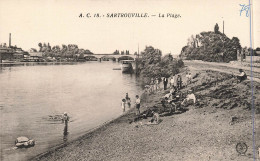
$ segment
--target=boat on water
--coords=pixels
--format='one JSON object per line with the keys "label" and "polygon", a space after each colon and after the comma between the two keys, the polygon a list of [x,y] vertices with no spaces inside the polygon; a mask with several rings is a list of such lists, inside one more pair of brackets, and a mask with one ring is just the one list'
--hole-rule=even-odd
{"label": "boat on water", "polygon": [[122,72],[127,73],[129,73],[133,72],[134,68],[133,67],[133,63],[136,61],[132,60],[122,60],[121,63],[121,68]]}
{"label": "boat on water", "polygon": [[11,60],[2,60],[2,63],[15,63],[15,61]]}

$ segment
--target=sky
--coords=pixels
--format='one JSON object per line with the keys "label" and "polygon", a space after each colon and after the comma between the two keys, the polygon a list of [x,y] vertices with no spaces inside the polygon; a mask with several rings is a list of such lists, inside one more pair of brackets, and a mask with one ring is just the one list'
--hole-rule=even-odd
{"label": "sky", "polygon": [[[250,47],[250,18],[246,16],[245,10],[240,16],[241,4],[248,4],[249,0],[145,0],[47,0],[0,0],[0,43],[8,43],[9,33],[12,33],[12,45],[16,45],[26,50],[33,48],[39,49],[38,44],[40,42],[51,43],[49,45],[76,44],[81,48],[88,49],[94,53],[103,54],[113,53],[116,50],[130,50],[130,54],[138,50],[143,51],[146,46],[152,46],[161,50],[163,54],[171,53],[175,55],[180,54],[181,48],[187,44],[187,39],[192,35],[196,35],[203,31],[213,31],[217,22],[222,33],[223,21],[225,26],[225,33],[229,38],[238,37],[242,46]],[[260,4],[259,0],[251,0],[252,18],[253,47],[260,47],[260,17]],[[109,18],[105,17],[93,18],[94,13],[99,13],[104,16],[108,13],[147,13],[151,17],[143,18]],[[181,14],[181,18],[174,18],[166,17],[167,13]],[[93,17],[89,18],[79,18],[80,12],[84,15],[90,13]],[[164,18],[158,18],[158,13],[165,14]],[[157,15],[153,17],[150,15]]]}

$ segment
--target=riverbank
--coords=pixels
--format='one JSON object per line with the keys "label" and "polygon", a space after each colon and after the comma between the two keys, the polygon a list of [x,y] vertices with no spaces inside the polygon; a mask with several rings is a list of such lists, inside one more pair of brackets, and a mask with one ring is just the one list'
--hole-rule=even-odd
{"label": "riverbank", "polygon": [[[251,106],[251,82],[247,80],[241,83],[237,84],[235,79],[230,74],[209,70],[197,70],[193,68],[187,68],[192,73],[193,77],[192,84],[181,90],[184,94],[190,89],[192,89],[197,99],[197,104],[188,107],[188,111],[184,113],[171,115],[172,116],[162,117],[162,122],[158,125],[143,125],[150,120],[150,118],[132,122],[135,117],[135,111],[131,110],[128,113],[73,141],[51,149],[47,152],[32,159],[33,160],[132,160],[229,160],[236,160],[241,161],[253,159],[252,114],[254,111],[255,141],[255,147],[260,147],[259,123],[260,115],[259,102],[256,98],[254,105],[255,109],[252,111]],[[148,96],[142,101],[141,112],[156,106],[159,112],[162,107],[159,99],[164,95],[169,92],[169,89],[165,91],[163,89]],[[236,145],[240,142],[247,143],[248,149],[245,155],[239,155],[236,149]],[[259,83],[254,81],[254,97],[259,99]],[[256,149],[255,154],[258,155]]]}

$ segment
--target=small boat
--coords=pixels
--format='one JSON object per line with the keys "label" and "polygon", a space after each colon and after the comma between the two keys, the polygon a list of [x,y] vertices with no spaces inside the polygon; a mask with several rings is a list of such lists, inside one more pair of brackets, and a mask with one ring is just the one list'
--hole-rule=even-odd
{"label": "small boat", "polygon": [[121,70],[121,68],[113,68],[113,70]]}
{"label": "small boat", "polygon": [[126,73],[131,72],[133,72],[133,67],[132,63],[136,62],[133,60],[122,60],[121,63],[122,63],[121,66],[122,72]]}
{"label": "small boat", "polygon": [[15,61],[11,60],[2,60],[2,63],[15,63]]}

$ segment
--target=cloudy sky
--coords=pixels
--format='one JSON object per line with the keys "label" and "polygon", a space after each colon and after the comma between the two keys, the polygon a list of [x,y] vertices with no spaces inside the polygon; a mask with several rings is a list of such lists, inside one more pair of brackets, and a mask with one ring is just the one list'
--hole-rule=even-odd
{"label": "cloudy sky", "polygon": [[[151,45],[162,50],[164,54],[166,53],[179,54],[183,46],[187,44],[187,40],[191,35],[195,35],[203,31],[213,31],[215,23],[218,23],[222,32],[222,21],[225,20],[225,34],[230,38],[235,37],[239,38],[242,46],[250,46],[250,19],[244,11],[240,17],[241,4],[249,4],[248,0],[145,0],[85,0],[0,0],[0,43],[8,43],[8,35],[12,32],[12,45],[16,45],[26,50],[33,48],[38,48],[38,43],[43,42],[50,43],[50,45],[73,44],[77,44],[80,48],[89,49],[95,53],[111,53],[116,50],[130,50],[130,54],[138,50],[138,43],[140,47],[140,52],[147,45]],[[257,0],[251,0],[253,15],[252,20],[254,25],[253,29],[254,39],[254,47],[260,47],[260,24],[259,20],[260,10],[260,2]],[[109,13],[147,13],[151,16],[147,18],[105,18],[107,17],[96,18],[92,17],[94,13],[100,13],[101,15]],[[157,17],[159,13],[163,14],[172,13],[182,15],[178,19],[167,17],[161,18]],[[79,18],[80,13],[86,14],[90,13],[92,18]],[[157,15],[155,18],[150,15]]]}

